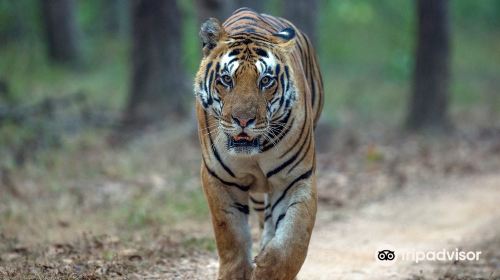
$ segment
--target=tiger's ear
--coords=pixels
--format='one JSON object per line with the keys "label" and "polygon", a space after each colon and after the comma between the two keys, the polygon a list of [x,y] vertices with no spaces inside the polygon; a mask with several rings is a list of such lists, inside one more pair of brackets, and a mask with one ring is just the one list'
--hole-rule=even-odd
{"label": "tiger's ear", "polygon": [[207,56],[213,48],[215,48],[219,42],[227,36],[226,32],[220,23],[216,18],[210,18],[201,25],[201,29],[199,35],[202,41],[203,55]]}
{"label": "tiger's ear", "polygon": [[291,51],[295,45],[296,41],[296,33],[294,29],[290,27],[284,29],[277,33],[274,33],[273,36],[275,37],[275,41],[278,46],[287,51]]}

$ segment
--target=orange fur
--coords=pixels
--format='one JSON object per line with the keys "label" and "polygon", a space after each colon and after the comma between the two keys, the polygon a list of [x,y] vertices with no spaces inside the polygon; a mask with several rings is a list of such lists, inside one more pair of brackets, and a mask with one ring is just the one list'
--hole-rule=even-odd
{"label": "orange fur", "polygon": [[[248,9],[239,9],[221,25],[217,20],[212,19],[203,24],[200,35],[204,44],[203,51],[204,55],[195,79],[195,91],[198,101],[196,107],[203,161],[201,166],[202,184],[209,205],[220,261],[218,279],[294,279],[304,261],[315,220],[317,199],[315,173],[314,128],[320,115],[323,102],[323,90],[321,77],[315,53],[307,37],[289,22],[283,19],[256,13]],[[260,252],[253,260],[251,254],[251,241],[248,225],[249,201],[253,201],[251,207],[259,214],[260,224],[263,229]]]}

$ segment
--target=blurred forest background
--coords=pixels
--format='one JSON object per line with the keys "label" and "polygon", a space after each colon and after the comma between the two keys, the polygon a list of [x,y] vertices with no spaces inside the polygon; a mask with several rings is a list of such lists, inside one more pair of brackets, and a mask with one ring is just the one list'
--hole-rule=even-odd
{"label": "blurred forest background", "polygon": [[[247,6],[257,11],[288,18],[309,35],[316,46],[325,84],[326,101],[318,132],[320,201],[333,209],[355,205],[401,188],[420,178],[469,175],[473,173],[498,171],[500,152],[500,0],[407,1],[331,0],[265,1],[234,0],[156,1],[134,0],[0,0],[0,240],[0,267],[9,273],[33,273],[15,261],[27,256],[31,262],[54,262],[44,268],[33,264],[32,269],[49,273],[66,273],[61,258],[50,258],[64,252],[68,263],[76,262],[73,254],[99,255],[101,262],[86,263],[81,273],[134,273],[154,264],[129,265],[113,262],[123,256],[128,262],[152,256],[159,259],[178,254],[214,254],[214,246],[209,230],[207,208],[199,184],[199,159],[192,81],[202,55],[198,34],[200,23],[211,16],[224,20],[236,7]],[[132,240],[144,247],[131,249],[127,242]],[[152,249],[148,242],[154,242],[159,251]],[[107,264],[108,271],[98,271]]]}

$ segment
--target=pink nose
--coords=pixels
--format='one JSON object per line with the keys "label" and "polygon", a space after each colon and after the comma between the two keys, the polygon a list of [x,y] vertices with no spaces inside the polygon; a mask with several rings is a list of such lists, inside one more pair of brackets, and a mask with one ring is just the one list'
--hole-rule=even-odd
{"label": "pink nose", "polygon": [[250,124],[255,121],[255,118],[240,118],[232,116],[233,120],[240,126],[243,128],[247,127]]}

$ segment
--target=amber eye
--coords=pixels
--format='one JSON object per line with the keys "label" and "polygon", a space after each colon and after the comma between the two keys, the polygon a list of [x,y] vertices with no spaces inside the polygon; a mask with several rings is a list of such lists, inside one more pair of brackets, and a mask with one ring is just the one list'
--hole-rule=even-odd
{"label": "amber eye", "polygon": [[232,84],[232,79],[230,75],[224,74],[226,75],[222,75],[221,78],[222,83],[226,86],[231,86]]}
{"label": "amber eye", "polygon": [[265,76],[261,78],[260,83],[260,87],[263,88],[263,89],[268,87],[271,86],[274,80],[272,77],[269,76]]}

